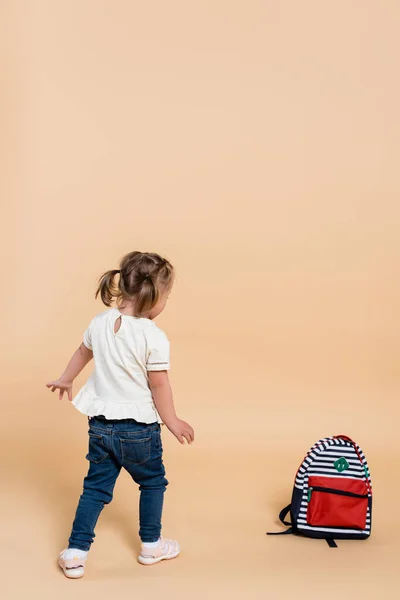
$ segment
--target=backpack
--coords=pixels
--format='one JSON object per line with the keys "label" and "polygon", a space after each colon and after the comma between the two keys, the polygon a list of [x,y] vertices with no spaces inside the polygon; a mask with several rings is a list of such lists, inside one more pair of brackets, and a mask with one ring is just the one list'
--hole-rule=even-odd
{"label": "backpack", "polygon": [[[360,447],[347,436],[339,435],[319,440],[310,450],[301,464],[296,474],[291,503],[281,511],[279,518],[282,523],[290,528],[285,531],[274,533],[267,532],[268,535],[295,534],[313,538],[325,539],[331,548],[337,547],[334,539],[367,539],[371,533],[372,501],[372,490],[370,474],[366,459]],[[284,520],[290,511],[291,522]]]}

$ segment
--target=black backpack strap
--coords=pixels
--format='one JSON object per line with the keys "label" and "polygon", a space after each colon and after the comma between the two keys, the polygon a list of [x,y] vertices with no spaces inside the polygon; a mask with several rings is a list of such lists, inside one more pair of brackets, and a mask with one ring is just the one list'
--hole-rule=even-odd
{"label": "black backpack strap", "polygon": [[281,535],[292,534],[293,532],[293,528],[291,523],[287,521],[285,521],[285,519],[291,508],[291,504],[290,504],[283,509],[282,509],[280,513],[279,514],[279,520],[285,525],[289,527],[287,530],[279,532],[267,532],[267,535]]}
{"label": "black backpack strap", "polygon": [[[279,532],[267,532],[267,535],[285,535],[294,533],[292,523],[285,520],[287,516],[291,509],[291,503],[289,505],[282,509],[279,515],[279,519],[284,525],[289,526],[287,530]],[[330,548],[336,548],[338,547],[334,539],[330,538],[325,538],[327,543]]]}
{"label": "black backpack strap", "polygon": [[285,521],[285,519],[291,508],[291,504],[290,504],[283,509],[282,509],[279,515],[279,519],[282,523],[283,524],[287,526],[291,526],[292,525],[291,522]]}
{"label": "black backpack strap", "polygon": [[293,534],[293,529],[291,526],[290,528],[284,531],[278,532],[267,532],[266,536],[267,535],[274,536],[280,535]]}

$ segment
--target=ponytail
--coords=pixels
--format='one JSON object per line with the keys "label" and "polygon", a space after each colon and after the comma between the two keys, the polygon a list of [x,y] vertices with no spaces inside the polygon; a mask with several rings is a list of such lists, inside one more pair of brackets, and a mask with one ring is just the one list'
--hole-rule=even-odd
{"label": "ponytail", "polygon": [[102,301],[107,307],[111,307],[113,302],[114,298],[118,297],[119,293],[119,289],[115,283],[115,276],[121,273],[119,270],[110,270],[105,273],[100,279],[98,288],[95,295],[96,299],[100,296]]}
{"label": "ponytail", "polygon": [[145,313],[153,308],[157,303],[159,299],[160,295],[159,287],[155,283],[154,278],[148,275],[144,277],[136,295],[135,302],[135,307],[137,315],[139,316]]}

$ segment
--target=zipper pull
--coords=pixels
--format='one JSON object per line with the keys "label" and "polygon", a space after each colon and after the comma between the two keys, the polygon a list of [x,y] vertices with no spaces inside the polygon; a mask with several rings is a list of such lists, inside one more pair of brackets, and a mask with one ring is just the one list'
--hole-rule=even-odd
{"label": "zipper pull", "polygon": [[311,500],[312,492],[313,492],[313,488],[311,487],[309,487],[308,492],[308,502],[312,501]]}

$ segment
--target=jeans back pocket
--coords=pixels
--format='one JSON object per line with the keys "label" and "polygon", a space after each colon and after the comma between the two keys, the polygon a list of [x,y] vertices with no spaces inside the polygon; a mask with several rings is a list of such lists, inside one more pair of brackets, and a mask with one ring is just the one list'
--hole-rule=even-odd
{"label": "jeans back pocket", "polygon": [[151,437],[137,439],[133,438],[120,439],[122,462],[131,465],[139,465],[143,464],[149,460],[151,456]]}
{"label": "jeans back pocket", "polygon": [[86,459],[94,463],[98,464],[102,462],[107,458],[108,454],[107,450],[103,445],[103,441],[101,435],[89,432],[89,446],[88,453]]}

